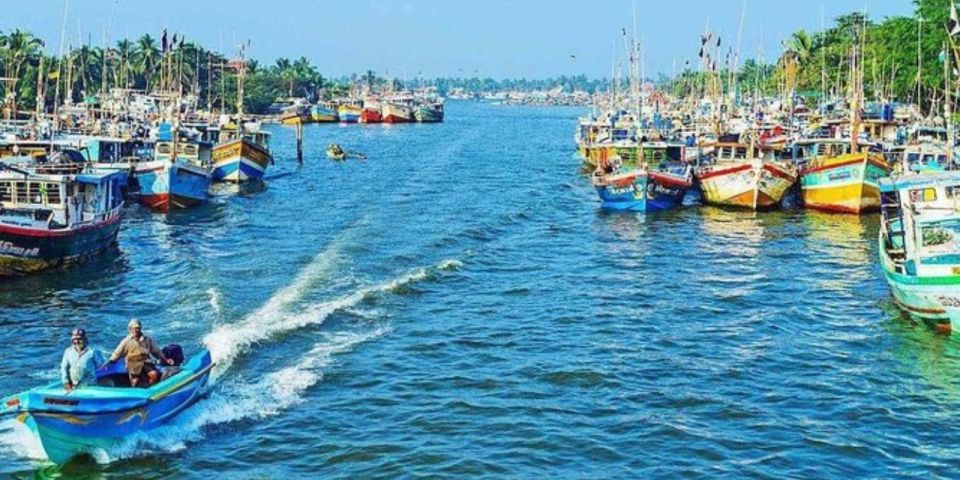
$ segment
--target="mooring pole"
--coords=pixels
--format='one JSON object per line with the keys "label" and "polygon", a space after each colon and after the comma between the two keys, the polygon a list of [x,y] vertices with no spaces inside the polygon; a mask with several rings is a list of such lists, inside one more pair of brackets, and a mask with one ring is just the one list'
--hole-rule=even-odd
{"label": "mooring pole", "polygon": [[303,163],[303,131],[302,122],[297,121],[296,126],[296,137],[297,159],[298,163]]}

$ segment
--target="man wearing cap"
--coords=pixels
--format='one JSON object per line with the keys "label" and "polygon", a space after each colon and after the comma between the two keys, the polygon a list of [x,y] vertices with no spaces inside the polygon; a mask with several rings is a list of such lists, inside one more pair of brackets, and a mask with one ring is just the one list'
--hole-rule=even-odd
{"label": "man wearing cap", "polygon": [[172,365],[173,361],[165,357],[162,352],[156,345],[152,338],[143,335],[141,322],[137,319],[132,319],[128,325],[129,334],[117,347],[110,358],[110,362],[117,361],[120,357],[125,357],[127,370],[132,387],[149,386],[151,373],[157,378],[155,366],[149,362],[151,355],[168,365]]}
{"label": "man wearing cap", "polygon": [[66,391],[70,391],[78,387],[96,384],[96,370],[105,363],[103,357],[99,351],[88,347],[86,333],[84,329],[79,328],[74,330],[71,335],[72,346],[67,348],[63,354],[61,364],[61,379]]}

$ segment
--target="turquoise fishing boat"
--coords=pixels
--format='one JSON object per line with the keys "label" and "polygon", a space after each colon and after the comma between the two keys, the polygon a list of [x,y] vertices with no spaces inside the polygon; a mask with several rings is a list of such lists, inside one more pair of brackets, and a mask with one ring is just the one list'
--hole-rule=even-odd
{"label": "turquoise fishing boat", "polygon": [[890,286],[896,304],[915,320],[921,321],[942,332],[960,329],[960,172],[927,170],[919,173],[899,175],[880,181],[882,221],[879,236],[879,254],[885,277]]}
{"label": "turquoise fishing boat", "polygon": [[[98,385],[80,388],[67,392],[59,382],[36,388],[3,399],[3,413],[14,415],[35,434],[48,458],[55,463],[62,464],[77,456],[110,450],[132,435],[155,428],[167,422],[199,399],[205,393],[213,363],[209,352],[205,350],[183,363],[179,371],[149,388],[139,388],[104,386],[127,377],[124,360],[105,365],[97,373]],[[157,367],[164,371],[173,367]]]}

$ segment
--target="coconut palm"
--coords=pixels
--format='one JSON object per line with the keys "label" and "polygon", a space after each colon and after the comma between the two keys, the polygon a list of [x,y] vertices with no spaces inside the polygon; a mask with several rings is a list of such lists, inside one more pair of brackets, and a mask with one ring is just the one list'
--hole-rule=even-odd
{"label": "coconut palm", "polygon": [[16,85],[26,64],[36,62],[44,45],[42,41],[29,33],[17,29],[7,35],[0,35],[0,54],[3,58],[4,76],[8,78],[6,85],[6,97],[12,106],[16,106]]}
{"label": "coconut palm", "polygon": [[160,58],[160,52],[157,46],[156,40],[147,33],[136,41],[133,54],[133,68],[136,73],[141,75],[145,89],[149,90],[156,68]]}

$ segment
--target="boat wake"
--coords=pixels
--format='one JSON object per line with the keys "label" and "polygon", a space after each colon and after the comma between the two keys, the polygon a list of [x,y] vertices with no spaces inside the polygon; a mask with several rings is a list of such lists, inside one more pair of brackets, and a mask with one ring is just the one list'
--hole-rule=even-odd
{"label": "boat wake", "polygon": [[[169,424],[128,438],[108,451],[93,452],[93,457],[99,463],[108,463],[121,459],[146,455],[179,451],[204,437],[206,429],[222,424],[276,415],[304,401],[306,391],[323,380],[325,371],[338,356],[350,352],[359,345],[381,337],[390,330],[384,319],[389,316],[369,303],[382,295],[402,295],[415,283],[432,280],[463,266],[459,260],[445,260],[433,266],[415,269],[381,283],[363,286],[332,300],[303,305],[316,284],[329,275],[337,261],[336,249],[327,249],[306,266],[289,285],[278,291],[259,308],[236,323],[217,325],[203,340],[217,365],[212,376],[209,396],[183,412]],[[248,380],[240,375],[228,382],[219,382],[238,358],[255,346],[302,328],[320,325],[336,312],[342,312],[356,318],[339,331],[316,333],[319,339],[296,363]],[[20,422],[11,419],[0,424],[0,442],[20,458],[43,459],[45,455],[36,439]],[[219,292],[210,289],[210,303],[219,316]]]}

